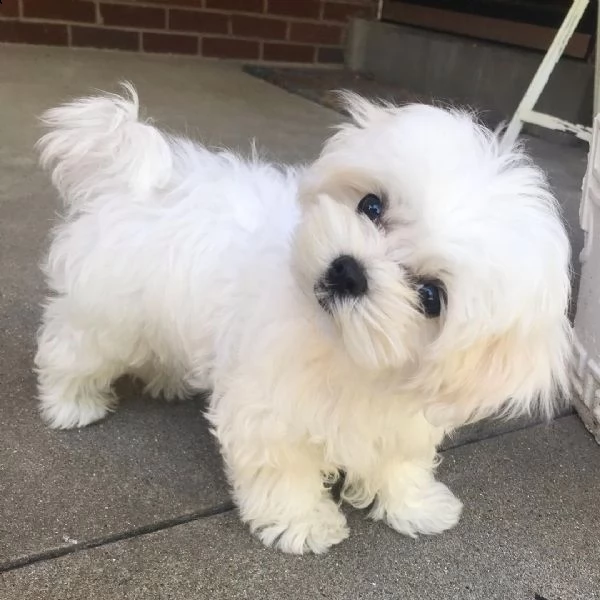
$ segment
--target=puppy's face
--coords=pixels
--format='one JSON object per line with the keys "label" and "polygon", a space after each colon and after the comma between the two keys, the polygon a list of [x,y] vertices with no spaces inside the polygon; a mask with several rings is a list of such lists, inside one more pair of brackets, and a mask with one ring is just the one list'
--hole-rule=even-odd
{"label": "puppy's face", "polygon": [[538,401],[548,410],[557,387],[565,386],[570,330],[567,319],[569,243],[544,177],[518,149],[501,149],[496,136],[479,125],[468,114],[417,105],[400,108],[375,105],[351,94],[345,98],[354,122],[345,125],[327,142],[320,157],[305,175],[301,187],[303,218],[294,239],[294,269],[300,286],[311,299],[314,308],[334,323],[341,347],[359,367],[378,373],[397,373],[405,391],[421,396],[426,412],[434,423],[459,423],[503,408],[513,411],[527,410]]}

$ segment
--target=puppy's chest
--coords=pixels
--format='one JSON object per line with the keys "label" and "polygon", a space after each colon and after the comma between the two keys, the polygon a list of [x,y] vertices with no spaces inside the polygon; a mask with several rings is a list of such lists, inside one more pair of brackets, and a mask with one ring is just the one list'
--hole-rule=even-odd
{"label": "puppy's chest", "polygon": [[322,445],[326,462],[342,468],[363,471],[367,471],[376,467],[383,457],[406,452],[405,448],[416,445],[413,436],[423,436],[422,416],[402,406],[400,398],[363,389],[361,394],[352,393],[349,397],[340,392],[336,397],[334,389],[329,389],[327,399],[323,399],[320,407],[315,409],[307,425],[311,441]]}

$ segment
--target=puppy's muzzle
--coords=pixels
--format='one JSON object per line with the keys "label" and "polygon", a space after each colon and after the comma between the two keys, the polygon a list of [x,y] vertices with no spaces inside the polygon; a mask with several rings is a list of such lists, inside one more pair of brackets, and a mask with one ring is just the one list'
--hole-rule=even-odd
{"label": "puppy's muzzle", "polygon": [[363,296],[368,291],[368,282],[365,270],[362,264],[352,256],[345,255],[337,258],[331,263],[325,274],[325,286],[331,296],[338,298],[357,298]]}

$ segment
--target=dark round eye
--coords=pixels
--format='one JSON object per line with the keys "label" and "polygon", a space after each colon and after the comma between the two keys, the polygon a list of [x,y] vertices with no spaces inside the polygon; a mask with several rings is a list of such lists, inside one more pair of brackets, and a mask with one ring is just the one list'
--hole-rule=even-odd
{"label": "dark round eye", "polygon": [[439,284],[425,281],[418,288],[419,295],[423,313],[428,317],[438,317],[441,312],[443,302],[444,294]]}
{"label": "dark round eye", "polygon": [[384,207],[382,200],[376,194],[368,194],[362,198],[357,207],[358,212],[367,216],[371,221],[376,222],[380,219],[383,213]]}

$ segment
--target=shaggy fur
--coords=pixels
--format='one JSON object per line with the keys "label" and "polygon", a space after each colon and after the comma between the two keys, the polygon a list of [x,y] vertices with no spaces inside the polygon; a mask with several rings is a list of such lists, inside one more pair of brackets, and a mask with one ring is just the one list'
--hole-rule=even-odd
{"label": "shaggy fur", "polygon": [[[565,386],[571,335],[567,320],[569,245],[555,202],[543,175],[518,147],[505,148],[468,113],[415,104],[399,108],[344,95],[352,120],[332,135],[315,163],[305,168],[280,167],[225,152],[213,152],[190,140],[170,136],[138,118],[138,99],[132,87],[124,94],[85,98],[46,112],[42,120],[51,130],[40,140],[41,158],[65,204],[65,217],[56,229],[45,269],[52,295],[46,303],[37,356],[42,416],[53,428],[81,427],[103,418],[116,404],[110,385],[126,372],[145,380],[149,393],[171,397],[206,388],[213,390],[208,417],[218,439],[241,517],[263,542],[289,552],[321,552],[349,535],[345,518],[327,490],[339,469],[347,473],[341,499],[357,507],[371,506],[371,516],[408,535],[439,533],[457,524],[462,506],[445,485],[434,480],[437,444],[455,426],[495,413],[510,415],[537,410],[550,415],[554,396]],[[323,275],[338,256],[354,256],[364,268],[369,288],[361,297],[323,299]],[[440,317],[425,316],[419,294],[421,281],[442,281],[445,299]],[[378,194],[385,212],[376,224],[356,209],[366,194]]]}

